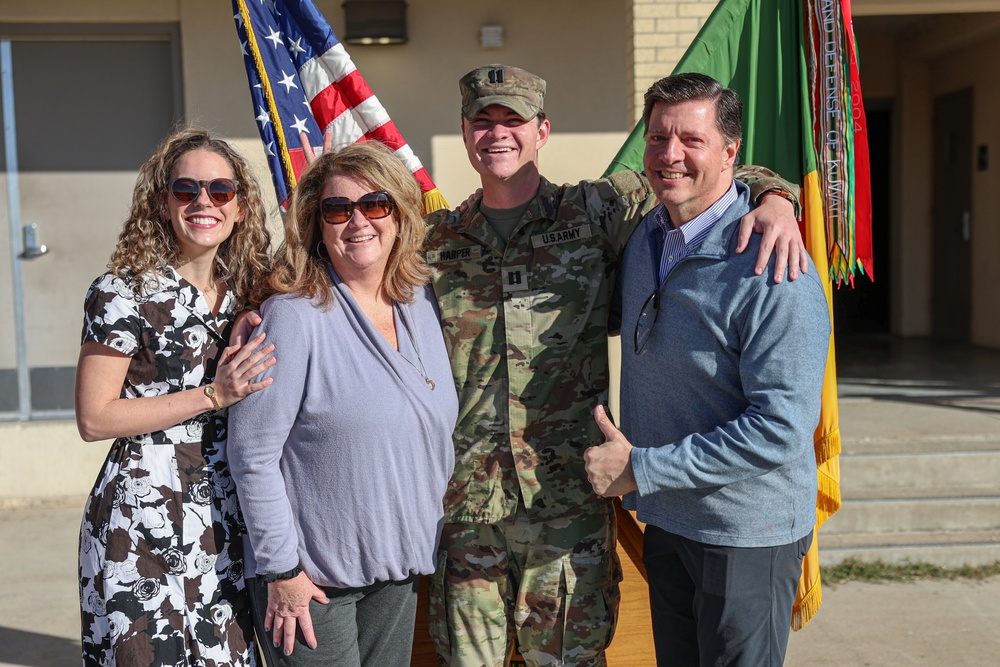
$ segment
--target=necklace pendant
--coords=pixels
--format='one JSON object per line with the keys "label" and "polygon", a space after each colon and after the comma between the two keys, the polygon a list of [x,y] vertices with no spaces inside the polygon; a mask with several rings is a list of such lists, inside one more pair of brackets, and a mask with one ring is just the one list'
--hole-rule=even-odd
{"label": "necklace pendant", "polygon": [[427,377],[425,377],[425,381],[430,387],[432,391],[436,389],[436,385],[434,381],[431,379]]}

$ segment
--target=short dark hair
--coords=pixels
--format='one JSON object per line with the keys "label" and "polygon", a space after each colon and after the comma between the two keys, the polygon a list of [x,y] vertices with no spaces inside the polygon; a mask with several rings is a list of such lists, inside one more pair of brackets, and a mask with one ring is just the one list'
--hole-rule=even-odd
{"label": "short dark hair", "polygon": [[662,78],[651,86],[644,95],[643,122],[647,130],[653,109],[657,102],[672,104],[697,100],[711,100],[715,105],[717,114],[717,126],[727,145],[740,141],[742,137],[742,102],[737,92],[725,87],[712,77],[698,73],[681,73]]}

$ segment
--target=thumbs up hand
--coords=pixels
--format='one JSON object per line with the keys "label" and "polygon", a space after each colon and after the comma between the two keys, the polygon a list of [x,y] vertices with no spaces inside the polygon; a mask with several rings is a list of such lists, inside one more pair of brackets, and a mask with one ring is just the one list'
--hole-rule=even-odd
{"label": "thumbs up hand", "polygon": [[619,496],[638,489],[631,463],[632,446],[606,415],[604,408],[599,405],[594,409],[594,417],[605,438],[605,442],[598,446],[588,448],[584,453],[584,459],[589,481],[598,495],[606,497]]}

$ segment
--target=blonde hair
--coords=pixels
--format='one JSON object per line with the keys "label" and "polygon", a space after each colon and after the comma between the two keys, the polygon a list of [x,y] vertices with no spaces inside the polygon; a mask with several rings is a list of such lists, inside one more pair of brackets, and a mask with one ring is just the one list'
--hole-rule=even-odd
{"label": "blonde hair", "polygon": [[416,288],[427,283],[431,275],[421,252],[427,231],[422,216],[422,196],[418,183],[403,163],[384,145],[375,140],[350,145],[336,152],[324,154],[304,173],[295,190],[285,222],[285,237],[274,258],[274,267],[267,286],[268,293],[257,295],[263,298],[274,293],[288,293],[316,300],[320,307],[328,307],[331,301],[330,280],[326,267],[327,258],[319,254],[322,234],[321,201],[324,185],[333,176],[345,176],[364,181],[376,190],[388,191],[395,204],[394,214],[399,235],[391,250],[383,276],[383,288],[387,296],[395,302],[411,302]]}
{"label": "blonde hair", "polygon": [[175,165],[181,156],[193,150],[205,150],[217,154],[228,162],[237,181],[237,201],[244,220],[235,225],[229,238],[218,247],[215,260],[214,277],[223,279],[233,291],[237,310],[245,310],[251,306],[251,293],[264,281],[269,270],[269,251],[270,236],[266,228],[266,214],[259,186],[251,174],[247,163],[227,142],[211,137],[206,130],[183,126],[167,136],[140,168],[133,194],[130,211],[108,265],[110,271],[121,278],[132,278],[135,294],[141,294],[153,271],[177,263],[182,257],[167,212],[166,200]]}

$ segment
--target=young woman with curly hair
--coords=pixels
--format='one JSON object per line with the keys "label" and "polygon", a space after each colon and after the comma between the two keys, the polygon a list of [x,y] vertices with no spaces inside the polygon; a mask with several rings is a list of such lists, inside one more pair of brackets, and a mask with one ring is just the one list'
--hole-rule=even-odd
{"label": "young woman with curly hair", "polygon": [[200,130],[186,128],[169,135],[140,169],[130,211],[106,273],[95,280],[86,297],[83,337],[76,382],[76,412],[79,431],[86,442],[116,438],[87,502],[81,530],[79,565],[84,665],[132,666],[192,664],[256,665],[248,600],[243,581],[242,522],[226,455],[227,408],[271,383],[249,381],[275,362],[261,335],[243,344],[244,335],[231,335],[235,317],[250,304],[250,290],[267,279],[269,240],[260,191],[244,159],[227,144]]}

